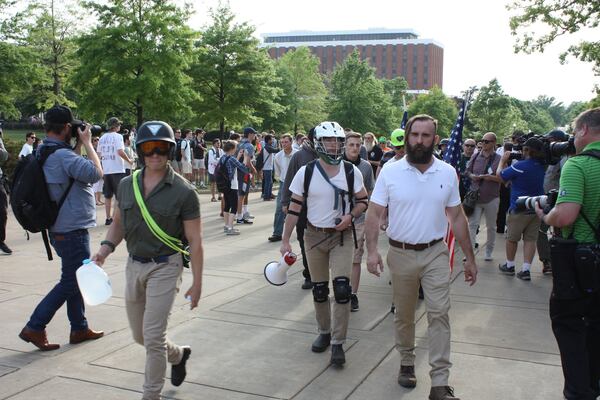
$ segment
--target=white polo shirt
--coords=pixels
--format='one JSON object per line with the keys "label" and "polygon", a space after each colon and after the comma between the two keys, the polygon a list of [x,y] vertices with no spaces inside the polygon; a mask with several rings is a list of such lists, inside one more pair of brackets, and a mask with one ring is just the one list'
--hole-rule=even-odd
{"label": "white polo shirt", "polygon": [[[315,165],[307,196],[308,207],[307,212],[307,219],[313,225],[320,228],[332,228],[336,226],[335,219],[342,217],[341,199],[338,199],[338,209],[334,209],[335,193],[333,188],[325,179]],[[300,196],[304,196],[304,178],[306,166],[302,166],[296,173],[288,189],[294,194]],[[344,167],[338,164],[339,171],[334,177],[330,178],[330,182],[338,188],[348,192],[348,186],[345,174]],[[354,193],[360,192],[363,187],[363,177],[359,169],[353,165],[354,173]],[[347,214],[351,211],[347,196],[345,196],[346,209],[344,214]]]}
{"label": "white polo shirt", "polygon": [[461,204],[456,170],[448,164],[435,158],[433,163],[425,173],[421,173],[418,169],[409,164],[405,156],[399,161],[386,165],[381,171],[371,196],[370,201],[376,204],[389,207],[389,222],[386,232],[389,238],[398,241],[412,244],[427,243],[433,240],[445,237],[448,223],[444,208],[457,206]]}

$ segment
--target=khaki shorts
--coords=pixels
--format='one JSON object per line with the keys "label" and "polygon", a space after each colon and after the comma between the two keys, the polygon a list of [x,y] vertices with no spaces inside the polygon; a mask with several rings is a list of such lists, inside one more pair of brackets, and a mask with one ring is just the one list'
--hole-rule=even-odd
{"label": "khaki shorts", "polygon": [[182,161],[181,164],[181,170],[183,174],[191,174],[192,172],[192,166],[191,162],[186,161]]}
{"label": "khaki shorts", "polygon": [[359,264],[362,262],[362,258],[364,253],[365,233],[365,223],[363,222],[355,225],[357,244],[357,248],[354,249],[353,264]]}
{"label": "khaki shorts", "polygon": [[507,219],[507,232],[506,239],[513,242],[519,242],[522,237],[524,241],[536,242],[538,237],[538,233],[540,226],[540,221],[536,214],[519,214],[509,213]]}

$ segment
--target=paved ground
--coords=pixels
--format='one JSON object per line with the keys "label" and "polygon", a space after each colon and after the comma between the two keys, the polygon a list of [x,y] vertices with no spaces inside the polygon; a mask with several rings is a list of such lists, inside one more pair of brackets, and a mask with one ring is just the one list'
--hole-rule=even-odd
{"label": "paved ground", "polygon": [[[256,216],[254,226],[241,226],[242,236],[224,237],[217,203],[210,203],[208,195],[201,195],[206,256],[203,298],[198,309],[191,311],[181,293],[178,297],[170,321],[169,336],[178,343],[192,345],[187,382],[178,388],[165,384],[164,396],[175,399],[427,399],[429,388],[427,353],[427,320],[423,303],[417,310],[417,375],[420,384],[413,390],[403,389],[395,382],[400,359],[393,347],[392,316],[389,312],[391,297],[387,276],[377,279],[364,271],[359,295],[361,310],[351,315],[346,367],[340,370],[329,367],[329,354],[311,354],[310,347],[316,331],[310,291],[300,290],[301,271],[296,265],[287,285],[274,287],[267,284],[261,273],[266,262],[278,258],[278,245],[266,241],[271,232],[274,202],[260,202],[258,192],[251,196],[251,210]],[[51,341],[63,344],[58,351],[43,353],[16,337],[37,303],[59,278],[59,261],[47,262],[39,234],[27,240],[13,218],[9,216],[8,243],[15,251],[12,256],[0,256],[0,399],[139,399],[143,379],[144,349],[133,343],[128,327],[123,302],[125,246],[121,246],[105,266],[113,282],[114,296],[107,304],[88,308],[87,315],[92,328],[105,330],[106,336],[98,341],[75,345],[68,345],[68,321],[63,307],[47,329]],[[498,274],[497,265],[504,257],[504,240],[499,236],[493,262],[486,262],[478,255],[480,269],[479,282],[471,288],[464,283],[460,268],[456,268],[452,285],[452,357],[451,384],[462,399],[485,400],[508,399],[561,399],[562,377],[557,347],[549,323],[547,302],[552,279],[542,275],[540,262],[535,262],[531,283]],[[100,226],[91,230],[93,252],[104,237],[106,227]],[[192,278],[187,270],[183,278],[186,289]],[[104,221],[104,210],[99,208],[98,221]],[[382,235],[381,249],[388,248]]]}

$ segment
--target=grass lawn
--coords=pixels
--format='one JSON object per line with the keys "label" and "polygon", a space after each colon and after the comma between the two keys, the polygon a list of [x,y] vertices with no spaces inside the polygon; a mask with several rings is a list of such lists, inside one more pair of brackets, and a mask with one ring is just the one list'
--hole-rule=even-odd
{"label": "grass lawn", "polygon": [[[13,130],[3,129],[3,137],[5,138],[9,138],[9,139],[21,144],[25,143],[25,135],[30,131],[28,130]],[[35,132],[37,137],[39,137],[43,139],[45,137],[45,133],[44,131],[40,129],[41,130],[36,130],[32,131]]]}

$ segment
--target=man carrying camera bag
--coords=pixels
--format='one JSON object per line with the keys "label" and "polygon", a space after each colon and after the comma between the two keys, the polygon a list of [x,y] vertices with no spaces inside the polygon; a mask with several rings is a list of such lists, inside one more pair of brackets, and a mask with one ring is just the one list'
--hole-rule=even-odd
{"label": "man carrying camera bag", "polygon": [[564,165],[560,180],[560,187],[556,206],[546,215],[536,203],[536,214],[546,224],[561,229],[561,236],[550,239],[551,255],[553,270],[553,289],[550,301],[550,313],[552,328],[560,350],[562,366],[565,381],[563,395],[568,400],[595,400],[600,394],[599,384],[600,376],[600,158],[600,107],[582,112],[575,120],[573,126],[577,156],[571,157]]}
{"label": "man carrying camera bag", "polygon": [[[43,351],[59,349],[60,345],[48,343],[45,329],[58,309],[66,303],[67,313],[71,326],[70,343],[74,344],[103,337],[103,332],[89,329],[85,313],[85,306],[76,279],[75,271],[81,266],[84,259],[90,258],[90,236],[87,229],[96,226],[96,208],[92,184],[104,177],[100,161],[92,146],[90,127],[73,118],[70,108],[64,106],[56,105],[46,112],[44,128],[47,134],[43,144],[37,151],[37,158],[42,162],[44,175],[49,195],[52,200],[60,204],[57,218],[49,230],[50,242],[61,259],[62,269],[60,280],[36,307],[28,322],[19,335],[22,340],[30,342]],[[73,135],[78,135],[78,140],[75,149],[71,150],[70,143]],[[88,158],[84,158],[80,155],[82,145],[86,150]]]}

